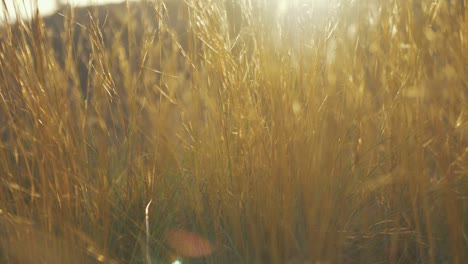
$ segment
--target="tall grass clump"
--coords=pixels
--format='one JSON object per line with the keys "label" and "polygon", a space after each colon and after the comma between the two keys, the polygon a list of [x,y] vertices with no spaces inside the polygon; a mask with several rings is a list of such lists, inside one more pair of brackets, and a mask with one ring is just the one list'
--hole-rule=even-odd
{"label": "tall grass clump", "polygon": [[72,8],[65,6],[54,16],[12,21],[12,9],[0,32],[0,262],[5,263],[168,263],[181,255],[167,243],[168,230],[186,230],[210,240],[215,252],[207,257],[180,259],[185,263],[464,263],[468,258],[468,76],[468,13],[465,1],[396,0],[392,1],[302,1],[166,0],[110,5],[106,7]]}

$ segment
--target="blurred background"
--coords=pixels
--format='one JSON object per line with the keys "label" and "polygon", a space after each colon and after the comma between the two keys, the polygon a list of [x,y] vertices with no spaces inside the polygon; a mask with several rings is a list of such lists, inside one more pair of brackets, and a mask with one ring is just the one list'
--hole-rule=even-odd
{"label": "blurred background", "polygon": [[[16,19],[14,9],[15,11],[15,4],[17,9],[23,18],[28,18],[32,16],[32,12],[38,5],[39,11],[42,15],[47,15],[52,13],[59,8],[60,5],[64,5],[68,3],[74,6],[82,6],[98,4],[104,4],[124,2],[124,0],[5,0],[7,11],[10,15],[10,21],[15,21]],[[4,20],[5,16],[5,11],[3,5],[0,5],[0,19]],[[129,0],[132,1],[136,0]]]}

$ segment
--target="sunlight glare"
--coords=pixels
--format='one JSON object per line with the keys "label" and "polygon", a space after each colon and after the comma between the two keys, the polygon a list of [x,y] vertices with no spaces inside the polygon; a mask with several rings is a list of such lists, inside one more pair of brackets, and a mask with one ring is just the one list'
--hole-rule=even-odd
{"label": "sunlight glare", "polygon": [[312,6],[317,9],[325,9],[329,7],[330,1],[328,0],[311,0],[313,1],[307,0],[278,0],[278,2],[276,8],[276,15],[279,17],[286,15],[294,15],[302,9],[302,7],[307,6]]}

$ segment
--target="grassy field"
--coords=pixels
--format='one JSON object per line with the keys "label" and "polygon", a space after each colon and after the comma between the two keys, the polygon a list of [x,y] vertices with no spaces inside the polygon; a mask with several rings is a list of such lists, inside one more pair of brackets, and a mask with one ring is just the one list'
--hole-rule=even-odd
{"label": "grassy field", "polygon": [[[396,0],[390,1],[301,1],[167,0],[114,6],[112,16],[94,11],[79,13],[64,7],[55,34],[40,17],[14,25],[5,23],[0,38],[0,263],[169,263],[177,257],[184,263],[465,263],[468,258],[468,10],[465,1]],[[186,230],[200,235],[211,242],[215,253],[202,258],[185,258],[168,244],[168,230]]]}

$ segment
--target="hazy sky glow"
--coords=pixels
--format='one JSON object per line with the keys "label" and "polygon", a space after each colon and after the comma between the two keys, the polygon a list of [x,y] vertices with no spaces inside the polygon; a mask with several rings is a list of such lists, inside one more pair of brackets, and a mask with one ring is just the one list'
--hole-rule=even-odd
{"label": "hazy sky glow", "polygon": [[[93,4],[103,4],[123,2],[126,0],[5,0],[10,16],[10,22],[14,22],[16,18],[14,10],[15,10],[14,6],[16,5],[19,12],[23,18],[30,18],[37,5],[41,14],[46,15],[53,13],[57,8],[57,4],[64,4],[69,3],[75,6],[81,6]],[[277,0],[272,3],[276,3],[276,4],[271,11],[276,12],[276,17],[282,17],[286,15],[292,15],[294,16],[301,12],[305,5],[309,5],[313,3],[314,9],[323,9],[324,14],[329,6],[329,0]],[[0,0],[0,21],[4,19],[2,0]],[[131,1],[139,1],[137,0],[128,0]]]}
{"label": "hazy sky glow", "polygon": [[[69,3],[75,6],[80,6],[92,4],[102,4],[113,3],[124,2],[124,0],[57,0],[59,1],[51,0],[6,0],[7,8],[10,14],[10,19],[13,20],[15,19],[14,10],[15,10],[14,5],[16,4],[23,18],[31,17],[31,10],[35,10],[36,2],[41,14],[46,15],[54,12],[57,8],[56,3]],[[3,11],[3,7],[0,3],[0,19],[4,19]]]}

